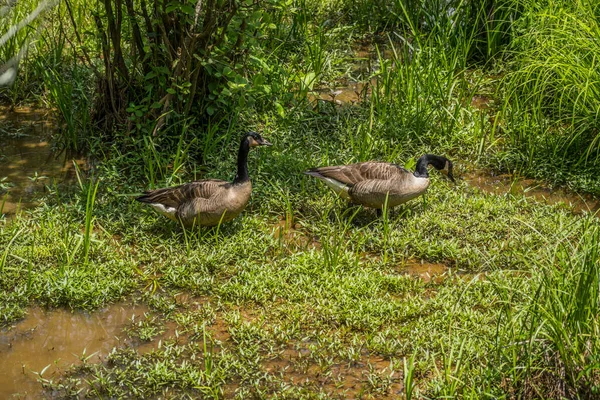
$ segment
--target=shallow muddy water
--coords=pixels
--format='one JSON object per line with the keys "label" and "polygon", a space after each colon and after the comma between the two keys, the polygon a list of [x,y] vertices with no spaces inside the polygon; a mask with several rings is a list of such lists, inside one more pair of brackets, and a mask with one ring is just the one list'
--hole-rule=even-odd
{"label": "shallow muddy water", "polygon": [[26,318],[15,324],[12,328],[0,331],[0,399],[36,399],[43,398],[42,385],[37,381],[38,374],[47,367],[43,374],[43,379],[55,379],[67,368],[73,364],[81,364],[80,358],[84,355],[89,358],[89,362],[99,362],[116,346],[127,343],[127,336],[122,329],[131,324],[133,318],[138,319],[149,310],[143,305],[134,306],[123,304],[114,304],[107,308],[93,313],[76,312],[60,309],[49,311],[38,308],[30,309]]}
{"label": "shallow muddy water", "polygon": [[56,128],[54,122],[46,110],[41,110],[24,107],[11,111],[5,107],[0,107],[0,214],[11,215],[22,209],[35,205],[38,198],[45,191],[46,187],[72,180],[75,176],[74,162],[82,168],[86,162],[80,157],[70,157],[64,152],[58,154],[52,147],[50,140],[52,133]]}
{"label": "shallow muddy water", "polygon": [[307,234],[301,230],[301,225],[297,223],[294,223],[294,218],[293,214],[288,216],[282,216],[276,224],[272,226],[273,232],[273,236],[280,244],[294,247],[298,249],[320,249],[321,245],[317,239]]}
{"label": "shallow muddy water", "polygon": [[486,192],[502,195],[506,194],[519,195],[523,195],[547,204],[564,204],[568,206],[576,213],[589,212],[594,213],[600,210],[600,200],[590,195],[580,195],[568,192],[563,189],[553,189],[543,185],[533,179],[527,179],[516,177],[511,174],[504,174],[496,176],[479,172],[466,174],[464,178],[466,182]]}
{"label": "shallow muddy water", "polygon": [[324,88],[316,89],[311,93],[308,94],[308,101],[314,104],[318,104],[318,101],[324,101],[333,103],[337,105],[352,105],[358,103],[366,97],[370,95],[372,88],[376,87],[377,83],[375,77],[369,81],[365,82],[348,82],[347,84],[334,88]]}
{"label": "shallow muddy water", "polygon": [[449,271],[449,267],[444,264],[436,263],[420,262],[416,260],[408,260],[402,269],[404,273],[409,275],[418,277],[425,282],[429,282],[433,279],[438,283],[442,281],[445,276],[444,274]]}
{"label": "shallow muddy water", "polygon": [[352,67],[348,74],[334,83],[316,88],[308,93],[308,99],[311,104],[318,107],[320,102],[329,102],[338,106],[353,105],[358,103],[371,95],[373,89],[377,87],[377,78],[372,76],[381,68],[379,57],[380,55],[385,59],[393,58],[393,51],[386,45],[380,46],[380,53],[378,53],[376,48],[371,45],[365,45],[356,47],[351,63]]}

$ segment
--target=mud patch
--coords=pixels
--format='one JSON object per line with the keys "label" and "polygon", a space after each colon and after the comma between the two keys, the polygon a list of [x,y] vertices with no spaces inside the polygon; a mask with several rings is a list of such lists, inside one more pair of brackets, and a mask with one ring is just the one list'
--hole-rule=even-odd
{"label": "mud patch", "polygon": [[44,379],[54,379],[73,364],[81,364],[83,356],[90,362],[101,361],[114,347],[127,342],[123,329],[136,319],[140,318],[149,310],[143,305],[134,306],[123,304],[114,304],[107,308],[93,313],[75,312],[60,309],[49,311],[38,308],[31,309],[26,318],[7,330],[0,332],[0,398],[38,399],[43,397],[42,386],[37,382],[38,374],[45,369],[43,375]]}
{"label": "mud patch", "polygon": [[541,184],[533,179],[527,179],[516,177],[512,174],[492,175],[479,172],[464,175],[464,180],[472,186],[474,186],[486,192],[501,195],[510,194],[515,196],[520,195],[533,198],[537,201],[550,205],[563,204],[571,208],[574,213],[580,213],[587,212],[596,213],[600,208],[600,200],[590,195],[579,195],[567,192],[563,189],[554,189]]}
{"label": "mud patch", "polygon": [[85,167],[86,161],[81,157],[72,157],[63,152],[58,154],[50,143],[52,134],[56,129],[56,125],[49,114],[48,110],[41,110],[24,107],[11,111],[7,108],[0,107],[0,164],[0,214],[11,215],[23,209],[35,206],[37,197],[44,192],[47,185],[60,184],[73,179],[75,175],[75,164],[80,167]]}
{"label": "mud patch", "polygon": [[278,356],[263,363],[264,370],[269,374],[275,376],[286,384],[304,387],[313,391],[320,391],[326,393],[329,398],[363,398],[394,399],[402,395],[403,388],[401,371],[393,370],[391,361],[375,355],[370,355],[365,349],[355,361],[335,360],[330,363],[323,363],[313,357],[310,350],[306,346],[298,345],[293,347],[289,346],[282,350]]}
{"label": "mud patch", "polygon": [[486,110],[490,108],[493,104],[494,103],[493,99],[488,96],[484,95],[474,95],[471,99],[471,106],[477,109],[482,110]]}
{"label": "mud patch", "polygon": [[295,222],[294,215],[282,216],[277,223],[272,226],[272,232],[273,236],[281,246],[296,250],[299,249],[320,249],[321,245],[319,241],[305,233],[301,231],[301,225]]}

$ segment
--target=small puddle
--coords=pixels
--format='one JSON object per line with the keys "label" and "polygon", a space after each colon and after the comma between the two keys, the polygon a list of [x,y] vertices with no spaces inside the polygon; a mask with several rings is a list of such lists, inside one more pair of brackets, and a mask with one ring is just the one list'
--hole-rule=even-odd
{"label": "small puddle", "polygon": [[552,205],[557,204],[565,204],[570,207],[574,213],[593,212],[600,210],[600,200],[590,195],[579,195],[568,192],[562,189],[553,189],[541,184],[533,179],[518,178],[511,174],[491,175],[487,175],[479,172],[464,175],[464,180],[472,186],[474,186],[486,192],[493,193],[499,195],[509,194],[516,195],[522,195],[533,198],[540,202]]}
{"label": "small puddle", "polygon": [[[394,52],[387,43],[379,45],[380,51],[378,55],[377,48],[371,43],[360,45],[355,49],[351,64],[351,71],[337,82],[330,87],[324,87],[316,88],[308,93],[308,100],[313,105],[318,106],[319,102],[328,102],[340,106],[357,104],[371,95],[373,89],[377,87],[377,78],[373,77],[381,68],[379,56],[387,60],[395,58]],[[402,44],[394,45],[399,49]]]}
{"label": "small puddle", "polygon": [[42,110],[23,107],[11,111],[6,107],[0,107],[0,141],[2,145],[0,149],[0,216],[13,214],[22,209],[35,206],[37,197],[44,192],[46,185],[64,182],[75,177],[74,161],[80,167],[85,166],[85,159],[68,157],[66,153],[56,154],[50,143],[51,134],[57,129],[47,110]]}
{"label": "small puddle", "polygon": [[62,371],[74,364],[81,364],[80,358],[84,353],[90,362],[98,362],[116,346],[126,341],[127,336],[122,329],[130,324],[133,318],[143,317],[148,308],[142,305],[114,304],[104,309],[93,313],[75,312],[59,309],[49,311],[39,308],[32,308],[25,319],[15,324],[13,328],[0,331],[0,398],[38,399],[43,397],[41,384],[37,381],[38,373],[48,366],[43,376],[46,380],[59,377]]}
{"label": "small puddle", "polygon": [[310,248],[319,250],[321,246],[320,242],[314,238],[311,239],[306,233],[300,231],[301,227],[299,223],[294,223],[294,217],[288,215],[287,218],[283,215],[277,223],[272,226],[273,234],[274,238],[279,241],[280,244],[284,244],[288,246],[294,246],[298,248],[308,249]]}
{"label": "small puddle", "polygon": [[437,263],[433,263],[421,262],[414,260],[408,260],[402,269],[405,274],[413,276],[416,276],[421,279],[425,282],[429,282],[432,280],[437,283],[439,283],[444,280],[444,275],[449,269],[445,264]]}
{"label": "small puddle", "polygon": [[308,99],[311,104],[316,104],[320,101],[330,102],[337,105],[352,105],[358,103],[370,95],[373,88],[376,87],[377,82],[376,78],[372,78],[369,82],[351,82],[344,86],[333,88],[324,88],[316,89],[312,92],[308,94]]}

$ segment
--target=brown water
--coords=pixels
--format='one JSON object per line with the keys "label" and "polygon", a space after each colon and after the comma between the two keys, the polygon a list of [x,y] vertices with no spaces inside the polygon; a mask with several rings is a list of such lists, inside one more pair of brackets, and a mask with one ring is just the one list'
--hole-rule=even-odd
{"label": "brown water", "polygon": [[438,283],[444,279],[446,273],[449,269],[445,264],[437,263],[420,262],[415,260],[408,260],[402,269],[404,273],[409,275],[418,277],[426,282],[433,280]]}
{"label": "brown water", "polygon": [[535,180],[516,177],[512,174],[492,175],[477,172],[464,175],[465,181],[474,186],[484,191],[500,195],[508,194],[517,195],[523,195],[547,204],[564,204],[571,208],[575,213],[590,212],[594,213],[600,210],[600,200],[590,195],[580,195],[568,192],[563,189],[554,189],[541,184]]}
{"label": "brown water", "polygon": [[47,110],[32,109],[27,107],[19,108],[12,111],[5,107],[0,107],[0,216],[14,214],[19,210],[36,205],[36,200],[45,190],[47,185],[64,182],[75,177],[74,161],[81,167],[85,165],[85,161],[81,158],[68,157],[65,152],[57,155],[50,143],[50,138],[55,129],[55,124]]}
{"label": "brown water", "polygon": [[357,103],[371,94],[372,88],[376,86],[376,79],[374,78],[366,82],[350,82],[338,87],[332,88],[324,88],[316,89],[311,93],[308,94],[309,102],[316,104],[320,101],[326,101],[331,102],[337,105],[352,105]]}
{"label": "brown water", "polygon": [[131,323],[133,318],[140,318],[148,309],[144,306],[134,306],[122,304],[115,304],[103,310],[94,313],[72,312],[60,309],[49,311],[38,308],[31,309],[25,319],[15,324],[12,329],[0,331],[0,399],[37,399],[43,397],[41,384],[37,381],[39,373],[47,367],[42,378],[49,379],[57,378],[65,369],[74,364],[81,364],[80,356],[90,356],[89,362],[100,362],[115,346],[127,342],[127,336],[122,330]]}

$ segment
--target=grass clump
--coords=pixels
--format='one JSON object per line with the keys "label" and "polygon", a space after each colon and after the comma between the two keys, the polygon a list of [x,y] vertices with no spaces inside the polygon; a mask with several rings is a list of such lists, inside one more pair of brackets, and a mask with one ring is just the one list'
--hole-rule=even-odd
{"label": "grass clump", "polygon": [[531,175],[547,178],[570,185],[574,188],[597,192],[597,185],[589,177],[597,173],[600,140],[597,133],[599,124],[597,108],[600,90],[597,62],[600,51],[597,39],[600,29],[596,3],[589,1],[561,2],[544,4],[536,2],[520,2],[521,16],[516,22],[510,54],[511,60],[503,84],[503,125],[511,142],[511,149],[507,153],[507,161],[511,168],[523,168]]}
{"label": "grass clump", "polygon": [[[581,239],[573,243],[561,241],[548,245],[547,257],[544,263],[535,263],[538,271],[532,284],[533,292],[522,305],[512,310],[507,307],[504,323],[501,328],[510,338],[509,347],[498,347],[498,352],[506,366],[510,378],[507,382],[507,388],[517,396],[528,397],[556,397],[591,398],[598,395],[600,389],[598,375],[600,365],[595,355],[598,351],[598,331],[600,262],[598,245],[599,233],[596,221],[589,221],[580,231]],[[504,288],[503,297],[514,296],[509,288]]]}

